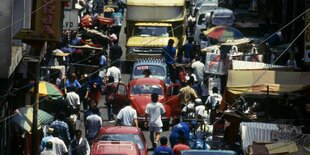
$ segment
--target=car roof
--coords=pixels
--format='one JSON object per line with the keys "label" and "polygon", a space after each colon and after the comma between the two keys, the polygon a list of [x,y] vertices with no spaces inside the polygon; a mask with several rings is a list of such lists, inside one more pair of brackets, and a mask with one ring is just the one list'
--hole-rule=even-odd
{"label": "car roof", "polygon": [[131,134],[138,134],[140,133],[138,128],[129,126],[105,126],[101,128],[99,132],[101,134],[107,133],[122,134],[126,133]]}
{"label": "car roof", "polygon": [[156,78],[137,78],[139,79],[135,79],[130,81],[130,85],[139,84],[156,84],[165,85],[164,81],[160,79]]}
{"label": "car roof", "polygon": [[166,66],[166,64],[164,60],[165,59],[137,59],[139,60],[135,61],[134,66],[141,65],[155,65]]}

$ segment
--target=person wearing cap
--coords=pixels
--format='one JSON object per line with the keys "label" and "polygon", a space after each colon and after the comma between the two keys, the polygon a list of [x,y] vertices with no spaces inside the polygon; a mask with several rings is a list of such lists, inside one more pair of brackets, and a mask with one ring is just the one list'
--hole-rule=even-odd
{"label": "person wearing cap", "polygon": [[47,136],[42,138],[40,145],[40,151],[42,152],[44,149],[47,143],[53,136],[52,137],[54,129],[52,128],[48,128],[47,132]]}

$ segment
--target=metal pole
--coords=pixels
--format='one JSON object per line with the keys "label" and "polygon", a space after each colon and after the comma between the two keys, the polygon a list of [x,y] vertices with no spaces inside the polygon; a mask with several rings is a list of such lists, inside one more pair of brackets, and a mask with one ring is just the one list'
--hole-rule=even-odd
{"label": "metal pole", "polygon": [[32,155],[36,155],[38,152],[38,145],[37,141],[38,133],[38,118],[39,100],[39,91],[40,73],[40,62],[39,59],[37,63],[36,61],[35,76],[34,92],[35,94],[35,103],[33,105],[33,114],[32,131]]}

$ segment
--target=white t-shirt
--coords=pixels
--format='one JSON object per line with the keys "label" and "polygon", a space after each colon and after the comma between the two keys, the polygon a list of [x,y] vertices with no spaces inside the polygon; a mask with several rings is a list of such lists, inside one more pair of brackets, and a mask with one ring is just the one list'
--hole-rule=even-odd
{"label": "white t-shirt", "polygon": [[201,82],[203,79],[205,66],[202,62],[198,61],[196,61],[192,63],[191,67],[192,67],[194,71],[194,75],[195,74],[198,81]]}
{"label": "white t-shirt", "polygon": [[220,94],[214,93],[215,94],[211,94],[207,99],[205,104],[210,103],[211,103],[212,107],[213,108],[214,108],[218,105],[216,104],[220,104],[222,100],[222,96]]}
{"label": "white t-shirt", "polygon": [[54,137],[49,140],[49,141],[53,143],[53,147],[52,150],[58,155],[62,155],[68,152],[67,148],[64,142],[64,141],[57,137]]}
{"label": "white t-shirt", "polygon": [[121,73],[120,69],[114,66],[113,66],[109,68],[108,69],[106,75],[107,76],[113,76],[114,77],[114,81],[115,83],[119,82],[119,79],[121,79]]}
{"label": "white t-shirt", "polygon": [[119,112],[117,116],[117,120],[118,119],[121,121],[121,125],[128,126],[133,126],[134,124],[134,119],[137,119],[137,113],[135,109],[134,109],[130,106],[125,106],[127,107],[122,108]]}
{"label": "white t-shirt", "polygon": [[149,103],[146,107],[145,113],[148,114],[149,114],[149,119],[148,123],[149,127],[162,127],[163,125],[162,121],[161,116],[162,115],[166,112],[162,104],[158,102],[153,102]]}
{"label": "white t-shirt", "polygon": [[69,103],[69,104],[73,106],[74,109],[76,109],[78,104],[79,106],[80,104],[80,98],[78,94],[74,92],[68,92],[66,95],[66,99]]}
{"label": "white t-shirt", "polygon": [[196,115],[200,115],[200,116],[204,117],[205,113],[205,106],[203,105],[199,105],[195,107],[195,111]]}

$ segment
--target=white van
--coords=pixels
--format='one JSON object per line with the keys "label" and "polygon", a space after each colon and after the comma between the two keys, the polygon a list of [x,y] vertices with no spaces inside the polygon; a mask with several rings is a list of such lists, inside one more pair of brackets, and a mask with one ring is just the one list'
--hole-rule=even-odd
{"label": "white van", "polygon": [[219,8],[213,11],[213,15],[211,15],[211,22],[213,26],[230,26],[234,25],[235,17],[233,11],[229,9],[225,8]]}

